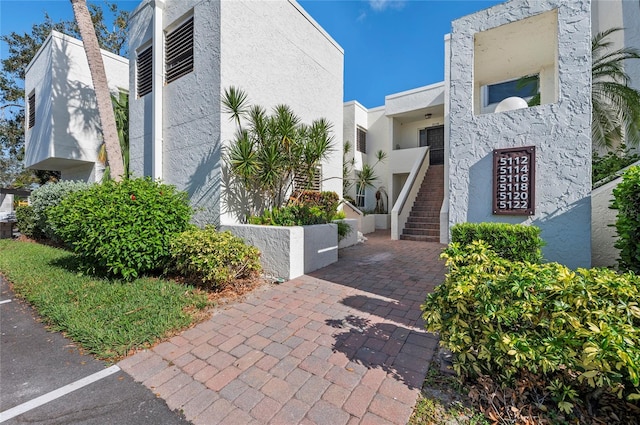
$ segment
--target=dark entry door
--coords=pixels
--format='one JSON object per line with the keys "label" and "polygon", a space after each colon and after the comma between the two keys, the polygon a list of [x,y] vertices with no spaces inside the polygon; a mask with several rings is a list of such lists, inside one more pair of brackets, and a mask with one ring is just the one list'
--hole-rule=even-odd
{"label": "dark entry door", "polygon": [[435,127],[432,127],[420,130],[420,146],[430,146],[430,165],[438,165],[444,163],[444,126],[439,126]]}

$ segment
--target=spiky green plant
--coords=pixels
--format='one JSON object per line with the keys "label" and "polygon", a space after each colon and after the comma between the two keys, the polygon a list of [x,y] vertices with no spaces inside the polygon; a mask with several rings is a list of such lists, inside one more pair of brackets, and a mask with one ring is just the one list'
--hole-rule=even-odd
{"label": "spiky green plant", "polygon": [[[332,123],[323,118],[318,119],[309,124],[304,124],[288,105],[278,105],[269,113],[263,107],[249,104],[247,93],[235,87],[226,88],[222,100],[223,110],[236,125],[236,133],[226,152],[226,162],[232,175],[240,180],[242,188],[254,202],[246,212],[246,216],[261,215],[265,209],[282,206],[291,192],[295,181],[313,182],[318,165],[329,156],[333,149]],[[307,187],[296,187],[296,189],[307,189]]]}

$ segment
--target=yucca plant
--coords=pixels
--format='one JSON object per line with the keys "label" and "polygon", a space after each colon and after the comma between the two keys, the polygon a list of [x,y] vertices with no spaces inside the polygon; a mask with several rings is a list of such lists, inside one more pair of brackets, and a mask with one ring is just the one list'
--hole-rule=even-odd
{"label": "yucca plant", "polygon": [[[296,182],[306,181],[308,186],[313,182],[318,165],[333,151],[332,123],[323,118],[318,119],[309,124],[304,124],[288,105],[277,105],[270,113],[263,107],[249,104],[247,93],[235,87],[227,88],[222,99],[223,110],[236,125],[236,133],[225,154],[227,166],[231,174],[240,181],[242,188],[253,202],[245,216],[260,215],[267,209],[284,205]],[[296,187],[296,189],[306,189],[309,187]]]}

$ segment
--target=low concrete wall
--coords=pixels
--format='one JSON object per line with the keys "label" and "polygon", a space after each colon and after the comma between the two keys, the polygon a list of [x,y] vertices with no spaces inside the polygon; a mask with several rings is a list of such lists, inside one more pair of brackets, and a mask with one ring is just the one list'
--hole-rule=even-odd
{"label": "low concrete wall", "polygon": [[343,210],[348,220],[349,219],[356,219],[358,222],[358,229],[363,235],[369,233],[374,232],[376,228],[376,218],[372,215],[366,215],[359,209],[348,202],[344,200],[343,206]]}
{"label": "low concrete wall", "polygon": [[278,226],[246,225],[240,224],[236,225],[221,225],[219,230],[228,231],[243,239],[246,243],[257,247],[261,253],[261,264],[266,275],[289,280],[330,264],[337,261],[338,245],[337,224],[330,224],[307,226],[292,226],[288,227]]}
{"label": "low concrete wall", "polygon": [[351,230],[349,234],[342,239],[339,239],[338,248],[340,249],[351,246],[357,244],[358,240],[358,219],[344,219],[339,221],[345,222],[350,226]]}
{"label": "low concrete wall", "polygon": [[359,221],[359,230],[363,235],[366,234],[374,232],[376,228],[376,224],[375,217],[374,215],[362,215]]}
{"label": "low concrete wall", "polygon": [[391,225],[391,215],[389,214],[373,214],[373,215],[375,219],[375,229],[390,229]]}
{"label": "low concrete wall", "polygon": [[[324,224],[308,226],[302,226],[304,233],[304,273],[308,273],[338,261],[338,242],[337,225],[333,223],[328,224]],[[297,253],[292,252],[292,257]]]}

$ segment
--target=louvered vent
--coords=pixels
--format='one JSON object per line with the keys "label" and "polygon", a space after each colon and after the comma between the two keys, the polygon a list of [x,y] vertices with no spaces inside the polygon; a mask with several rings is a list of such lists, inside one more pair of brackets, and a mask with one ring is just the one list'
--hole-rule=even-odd
{"label": "louvered vent", "polygon": [[152,47],[149,47],[139,53],[137,59],[137,96],[142,97],[151,92],[153,87],[152,82],[153,69],[152,54]]}
{"label": "louvered vent", "polygon": [[29,94],[28,101],[28,127],[29,129],[33,127],[34,127],[35,123],[36,114],[35,103],[35,91],[33,91]]}
{"label": "louvered vent", "polygon": [[166,82],[167,84],[193,71],[193,16],[187,20],[187,21],[171,32],[166,34]]}
{"label": "louvered vent", "polygon": [[366,134],[367,134],[365,130],[361,128],[357,128],[357,151],[362,153],[366,153]]}
{"label": "louvered vent", "polygon": [[317,166],[313,178],[313,180],[309,186],[308,176],[304,175],[296,175],[294,182],[294,191],[304,190],[319,191],[321,190],[322,172],[322,166]]}

